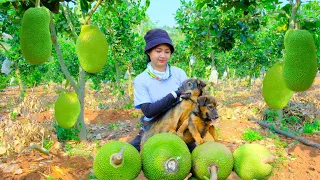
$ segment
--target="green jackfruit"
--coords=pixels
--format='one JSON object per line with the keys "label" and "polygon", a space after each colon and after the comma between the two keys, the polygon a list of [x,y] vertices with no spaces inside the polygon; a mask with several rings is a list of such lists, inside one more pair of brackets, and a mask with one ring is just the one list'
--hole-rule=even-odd
{"label": "green jackfruit", "polygon": [[76,93],[70,92],[66,92],[68,93],[61,94],[58,98],[55,104],[54,111],[55,117],[58,124],[60,126],[64,128],[70,128],[74,126],[80,113],[80,103],[77,97]]}
{"label": "green jackfruit", "polygon": [[275,158],[274,157],[269,151],[266,147],[260,144],[244,144],[239,147],[233,152],[234,162],[234,170],[239,177],[243,180],[251,180],[255,179],[260,180],[267,179],[271,176],[273,169],[272,165],[268,163],[274,162]]}
{"label": "green jackfruit", "polygon": [[48,9],[44,7],[38,8],[30,8],[26,10],[23,16],[22,21],[22,25],[20,35],[20,46],[23,57],[25,58],[27,62],[33,65],[37,65],[42,64],[50,58],[52,50],[52,44],[49,27],[50,21],[50,14]]}
{"label": "green jackfruit", "polygon": [[313,82],[317,72],[317,62],[316,47],[312,35],[306,30],[295,30],[291,29],[286,32],[284,39],[285,51],[283,70],[283,74],[284,80],[288,88],[292,90],[297,92],[304,91],[310,88]]}
{"label": "green jackfruit", "polygon": [[281,109],[285,107],[287,105],[291,98],[294,92],[287,87],[284,81],[283,74],[283,63],[281,62],[277,62],[270,68],[266,74],[263,81],[263,90],[262,88],[263,97],[266,103],[269,107],[278,110],[276,109]]}
{"label": "green jackfruit", "polygon": [[108,53],[108,46],[105,35],[103,34],[97,26],[91,25],[83,25],[81,29],[81,31],[76,43],[76,53],[80,61],[80,64],[83,69],[87,72],[92,73],[96,73],[100,71],[102,69],[106,62]]}
{"label": "green jackfruit", "polygon": [[140,174],[141,168],[141,160],[139,152],[130,144],[126,142],[115,141],[111,141],[102,146],[98,151],[94,159],[93,166],[94,173],[99,180],[133,180]]}
{"label": "green jackfruit", "polygon": [[171,133],[161,133],[154,135],[148,139],[142,148],[141,154],[142,160],[143,170],[144,174],[148,180],[157,180],[161,179],[172,180],[181,180],[187,177],[191,169],[191,155],[187,146],[183,140],[178,136]]}
{"label": "green jackfruit", "polygon": [[216,175],[218,180],[226,180],[231,173],[233,168],[233,156],[231,151],[224,145],[220,143],[210,141],[199,145],[193,150],[192,155],[192,169],[193,175],[194,175],[199,179],[204,180],[206,176],[207,177],[209,178],[213,176],[213,172],[209,170],[213,165],[216,169],[217,173],[215,173],[215,177]]}

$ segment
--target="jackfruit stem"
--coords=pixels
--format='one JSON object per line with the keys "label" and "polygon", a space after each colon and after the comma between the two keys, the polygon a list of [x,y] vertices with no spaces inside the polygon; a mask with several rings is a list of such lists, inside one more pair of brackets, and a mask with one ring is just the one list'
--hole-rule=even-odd
{"label": "jackfruit stem", "polygon": [[217,169],[216,165],[212,165],[209,167],[209,171],[211,175],[210,180],[217,180],[217,175],[218,167]]}
{"label": "jackfruit stem", "polygon": [[276,158],[274,157],[276,156],[272,156],[268,157],[264,157],[262,158],[262,162],[265,163],[265,164],[274,162]]}
{"label": "jackfruit stem", "polygon": [[168,174],[177,172],[178,168],[178,163],[176,159],[172,158],[168,159],[165,163],[166,172],[168,173]]}
{"label": "jackfruit stem", "polygon": [[36,0],[35,7],[38,8],[40,7],[40,0]]}
{"label": "jackfruit stem", "polygon": [[123,161],[123,156],[124,148],[122,148],[120,152],[112,155],[112,160],[113,164],[117,166],[118,165],[120,165]]}

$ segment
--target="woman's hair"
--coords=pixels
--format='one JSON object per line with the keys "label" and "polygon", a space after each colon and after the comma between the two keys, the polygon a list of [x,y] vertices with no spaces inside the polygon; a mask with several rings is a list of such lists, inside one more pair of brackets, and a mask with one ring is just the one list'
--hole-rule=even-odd
{"label": "woman's hair", "polygon": [[146,61],[147,63],[151,62],[150,56],[147,54],[151,52],[153,48],[148,50],[147,50],[145,54],[146,54]]}

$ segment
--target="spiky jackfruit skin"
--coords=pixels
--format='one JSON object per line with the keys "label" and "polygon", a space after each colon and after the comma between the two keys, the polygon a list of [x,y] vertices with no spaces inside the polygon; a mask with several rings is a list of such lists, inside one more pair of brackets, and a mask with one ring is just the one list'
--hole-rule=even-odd
{"label": "spiky jackfruit skin", "polygon": [[263,161],[261,160],[266,157],[267,158],[271,156],[273,156],[272,155],[266,147],[260,144],[245,144],[240,146],[233,152],[234,162],[234,170],[239,177],[243,180],[250,180],[255,179],[260,180],[267,179],[271,176],[273,168],[270,164],[261,162]]}
{"label": "spiky jackfruit skin", "polygon": [[[98,151],[94,159],[93,166],[94,173],[99,180],[131,180],[135,179],[139,174],[141,170],[141,158],[139,152],[130,144],[126,142],[115,141],[111,141],[102,146]],[[112,159],[112,155],[120,152],[122,148],[124,148],[123,155],[123,162],[119,165],[114,165],[111,160]]]}
{"label": "spiky jackfruit skin", "polygon": [[58,124],[60,126],[64,128],[70,128],[74,126],[80,113],[80,103],[77,97],[76,93],[70,92],[66,92],[68,93],[64,93],[59,96],[55,104],[54,111],[55,117]]}
{"label": "spiky jackfruit skin", "polygon": [[49,27],[50,21],[50,14],[48,9],[44,7],[38,8],[30,8],[26,10],[23,16],[22,21],[22,25],[20,35],[20,46],[23,57],[25,58],[27,62],[33,65],[37,65],[42,64],[50,58],[52,50],[52,44]]}
{"label": "spiky jackfruit skin", "polygon": [[76,43],[76,53],[79,59],[81,67],[87,72],[92,73],[96,73],[100,71],[102,69],[106,62],[108,53],[108,46],[105,35],[103,34],[97,26],[91,25],[84,25],[81,27],[81,31]]}
{"label": "spiky jackfruit skin", "polygon": [[284,39],[285,51],[283,73],[284,80],[288,88],[293,91],[300,92],[309,89],[313,82],[317,72],[317,61],[316,48],[313,37],[307,30],[295,30],[291,29],[286,32]]}
{"label": "spiky jackfruit skin", "polygon": [[226,146],[222,144],[217,142],[212,142],[210,141],[199,145],[193,150],[192,155],[192,171],[196,178],[203,180],[205,179],[204,176],[209,177],[210,177],[209,166],[214,165],[218,168],[217,174],[218,180],[226,180],[231,173],[233,168],[233,157],[232,153]]}
{"label": "spiky jackfruit skin", "polygon": [[281,109],[285,107],[287,105],[291,98],[294,92],[287,87],[284,81],[283,74],[283,64],[282,62],[278,62],[272,66],[268,71],[265,76],[263,82],[263,90],[262,88],[263,97],[266,103],[270,108],[275,109]]}
{"label": "spiky jackfruit skin", "polygon": [[[172,180],[180,180],[186,178],[189,173],[191,169],[191,155],[187,146],[181,138],[176,135],[169,133],[160,133],[154,135],[150,138],[147,141],[142,148],[141,154],[142,160],[143,170],[144,174],[148,180],[157,180],[161,179]],[[173,161],[177,162],[177,167],[176,171],[168,171],[168,168],[165,167],[168,161]]]}

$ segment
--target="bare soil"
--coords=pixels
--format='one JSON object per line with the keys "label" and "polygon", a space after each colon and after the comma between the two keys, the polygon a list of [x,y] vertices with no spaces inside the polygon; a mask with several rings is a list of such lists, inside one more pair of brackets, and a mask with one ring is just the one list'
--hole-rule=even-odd
{"label": "bare soil", "polygon": [[[86,98],[85,121],[88,132],[87,141],[81,143],[74,141],[59,141],[53,128],[45,128],[43,135],[32,135],[32,141],[27,141],[18,135],[28,130],[19,131],[13,128],[19,124],[25,122],[33,124],[32,128],[39,127],[51,127],[54,120],[53,107],[54,101],[58,96],[56,92],[60,87],[51,83],[50,86],[29,89],[23,105],[18,102],[19,93],[17,88],[9,88],[0,93],[0,118],[1,128],[5,128],[4,135],[0,135],[2,146],[6,143],[15,145],[15,147],[6,147],[6,153],[1,154],[0,171],[0,179],[19,179],[23,180],[36,179],[94,179],[93,169],[93,159],[99,147],[108,142],[116,140],[129,142],[137,135],[139,128],[139,119],[141,112],[133,108],[123,109],[124,105],[128,104],[130,97],[121,97],[111,96],[108,87],[99,92],[88,89]],[[257,82],[248,89],[245,84],[234,82],[234,84],[222,83],[216,87],[215,96],[219,102],[218,111],[220,119],[215,125],[218,129],[218,135],[220,142],[227,146],[232,152],[239,146],[246,143],[242,138],[243,132],[250,128],[261,133],[265,138],[255,142],[266,146],[278,158],[274,164],[274,171],[271,180],[288,179],[301,180],[313,180],[320,179],[320,149],[302,144],[292,139],[274,133],[247,119],[248,115],[262,120],[265,116],[263,112],[268,108],[264,103],[261,92],[261,82]],[[317,78],[313,86],[306,92],[295,94],[290,103],[285,109],[285,115],[300,114],[304,121],[310,121],[310,119],[320,119],[320,78]],[[43,137],[53,142],[48,155],[31,148],[26,148],[30,145],[21,142],[36,143],[40,145]],[[299,134],[299,136],[314,142],[320,144],[320,135]],[[234,180],[240,179],[233,171],[228,180]],[[136,180],[145,179],[142,171]],[[299,128],[297,124],[289,127],[294,130]],[[10,131],[12,135],[6,140],[6,136]],[[101,104],[106,108],[101,110]],[[25,139],[31,134],[24,135]],[[17,111],[16,116],[12,113]],[[25,123],[23,127],[27,128]]]}

